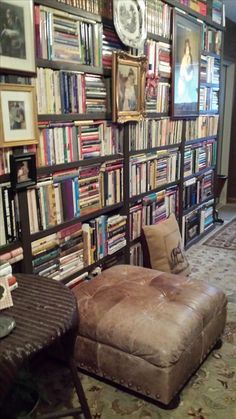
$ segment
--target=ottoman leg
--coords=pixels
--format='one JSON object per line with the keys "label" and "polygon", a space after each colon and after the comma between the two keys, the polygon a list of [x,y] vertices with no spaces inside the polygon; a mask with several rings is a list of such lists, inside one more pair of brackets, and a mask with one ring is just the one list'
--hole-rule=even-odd
{"label": "ottoman leg", "polygon": [[215,344],[213,348],[213,350],[220,349],[222,347],[223,343],[221,338],[219,338]]}
{"label": "ottoman leg", "polygon": [[180,397],[178,393],[170,402],[168,405],[165,405],[161,404],[162,409],[167,410],[171,410],[176,409],[179,405],[180,401]]}

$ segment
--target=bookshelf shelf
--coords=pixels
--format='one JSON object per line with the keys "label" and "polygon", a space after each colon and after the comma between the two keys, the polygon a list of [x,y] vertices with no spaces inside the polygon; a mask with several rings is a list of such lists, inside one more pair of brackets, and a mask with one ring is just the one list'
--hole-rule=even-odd
{"label": "bookshelf shelf", "polygon": [[84,65],[71,62],[59,61],[41,59],[37,58],[36,63],[37,67],[50,68],[54,70],[69,70],[78,72],[95,74],[100,75],[104,75],[105,73],[103,68],[90,66],[88,65]]}
{"label": "bookshelf shelf", "polygon": [[200,81],[201,86],[206,87],[215,88],[219,88],[219,84],[215,83],[201,82]]}
{"label": "bookshelf shelf", "polygon": [[206,203],[214,198],[214,195],[211,195],[209,196],[201,202],[192,206],[189,208],[185,210],[183,210],[183,215],[186,215],[193,211],[199,207],[200,207]]}
{"label": "bookshelf shelf", "polygon": [[124,158],[122,154],[117,154],[113,155],[103,156],[100,157],[81,160],[74,162],[66,163],[50,166],[45,167],[41,167],[37,169],[37,175],[43,175],[52,174],[61,170],[71,169],[80,167],[85,166],[102,163],[107,161],[111,161]]}
{"label": "bookshelf shelf", "polygon": [[38,117],[38,122],[48,122],[48,121],[52,122],[67,121],[67,122],[72,121],[70,122],[77,121],[85,121],[90,120],[88,121],[99,120],[110,120],[111,118],[111,114],[109,113],[97,113],[93,112],[95,113],[77,114],[39,114]]}
{"label": "bookshelf shelf", "polygon": [[97,14],[91,13],[69,5],[57,2],[56,0],[34,0],[34,4],[45,6],[47,7],[56,9],[69,13],[82,17],[86,18],[84,19],[89,19],[97,22],[101,22],[102,20],[101,16]]}
{"label": "bookshelf shelf", "polygon": [[0,175],[0,184],[3,183],[9,182],[10,180],[10,175],[8,174],[2,174],[4,175]]}
{"label": "bookshelf shelf", "polygon": [[210,110],[206,111],[200,111],[199,114],[204,116],[213,115],[217,115],[219,114],[219,110],[213,111],[215,110]]}
{"label": "bookshelf shelf", "polygon": [[209,56],[219,59],[221,59],[221,56],[220,55],[209,51],[204,50],[200,53],[205,56]]}
{"label": "bookshelf shelf", "polygon": [[180,148],[181,144],[182,143],[176,143],[178,144],[173,144],[160,146],[156,147],[143,149],[132,151],[129,152],[129,156],[133,156],[135,155],[148,153],[157,151],[173,149]]}
{"label": "bookshelf shelf", "polygon": [[64,222],[58,225],[54,226],[51,227],[46,230],[40,231],[36,233],[31,234],[31,242],[41,238],[48,235],[55,233],[64,228],[69,227],[76,223],[80,222],[84,222],[92,218],[95,218],[101,215],[107,214],[112,212],[123,207],[123,203],[120,203],[113,205],[102,208],[96,211],[90,212],[79,217],[74,218],[70,220]]}
{"label": "bookshelf shelf", "polygon": [[173,41],[169,38],[164,37],[156,34],[154,34],[150,32],[147,33],[147,38],[150,39],[160,42],[166,43],[167,44],[171,44],[172,42]]}
{"label": "bookshelf shelf", "polygon": [[211,170],[215,170],[215,166],[208,166],[208,167],[198,172],[196,172],[188,176],[184,177],[184,181],[186,181],[194,177],[197,177],[202,175],[207,172]]}
{"label": "bookshelf shelf", "polygon": [[168,117],[170,116],[169,112],[150,112],[146,111],[145,113],[145,117],[147,118],[154,119],[158,119],[164,117]]}
{"label": "bookshelf shelf", "polygon": [[129,202],[132,203],[133,203],[143,198],[144,197],[156,192],[160,191],[164,189],[169,188],[173,186],[179,185],[180,181],[179,180],[175,180],[177,181],[166,183],[165,183],[156,188],[149,191],[145,192],[142,193],[129,198]]}
{"label": "bookshelf shelf", "polygon": [[211,140],[217,140],[217,136],[216,135],[214,136],[209,136],[195,139],[187,141],[185,141],[184,146],[192,145],[197,143],[206,141]]}

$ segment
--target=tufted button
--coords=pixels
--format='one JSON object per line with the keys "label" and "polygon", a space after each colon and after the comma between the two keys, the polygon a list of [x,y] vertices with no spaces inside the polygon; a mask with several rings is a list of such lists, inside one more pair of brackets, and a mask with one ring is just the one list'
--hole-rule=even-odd
{"label": "tufted button", "polygon": [[113,375],[111,379],[114,381],[116,380],[116,377],[114,376]]}
{"label": "tufted button", "polygon": [[145,391],[146,395],[150,395],[150,391],[148,389]]}
{"label": "tufted button", "polygon": [[159,399],[161,397],[159,396],[161,395],[157,394],[155,395],[156,399]]}
{"label": "tufted button", "polygon": [[141,387],[139,386],[137,386],[137,390],[140,391],[141,389]]}
{"label": "tufted button", "polygon": [[131,383],[130,381],[128,384],[128,387],[132,387],[133,385],[132,381]]}
{"label": "tufted button", "polygon": [[122,378],[120,381],[121,384],[124,384],[124,380]]}

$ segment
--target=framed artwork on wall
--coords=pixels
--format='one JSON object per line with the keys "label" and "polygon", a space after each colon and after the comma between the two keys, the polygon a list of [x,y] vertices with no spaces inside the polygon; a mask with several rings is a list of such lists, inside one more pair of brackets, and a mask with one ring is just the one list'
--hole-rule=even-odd
{"label": "framed artwork on wall", "polygon": [[113,0],[113,7],[114,23],[116,31],[120,39],[125,45],[135,48],[142,49],[147,36],[146,24],[145,7],[145,0]]}
{"label": "framed artwork on wall", "polygon": [[112,88],[113,104],[112,108],[113,114],[113,121],[123,123],[129,121],[137,121],[142,118],[144,111],[144,97],[146,69],[146,64],[147,62],[146,57],[142,56],[136,57],[123,52],[113,52],[112,79]]}
{"label": "framed artwork on wall", "polygon": [[35,73],[35,51],[34,32],[33,9],[33,4],[32,0],[1,0],[0,3],[0,70],[15,71],[27,74]]}
{"label": "framed artwork on wall", "polygon": [[172,117],[183,117],[187,116],[192,117],[199,115],[199,97],[200,75],[200,62],[202,42],[202,27],[201,23],[174,10],[173,13],[173,43],[172,66]]}
{"label": "framed artwork on wall", "polygon": [[10,155],[10,174],[11,186],[13,190],[19,190],[26,189],[27,187],[35,185],[37,181],[36,158],[34,153],[25,153],[17,155]]}
{"label": "framed artwork on wall", "polygon": [[38,135],[36,105],[36,98],[35,87],[30,85],[10,84],[0,84],[0,147],[7,147],[27,145],[38,143]]}

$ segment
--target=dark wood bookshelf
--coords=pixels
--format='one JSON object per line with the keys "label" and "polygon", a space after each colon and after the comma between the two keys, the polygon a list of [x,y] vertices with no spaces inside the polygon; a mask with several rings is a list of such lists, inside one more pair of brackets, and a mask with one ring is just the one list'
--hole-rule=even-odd
{"label": "dark wood bookshelf", "polygon": [[181,145],[181,143],[175,143],[177,144],[173,144],[160,146],[149,148],[137,150],[134,150],[129,152],[129,156],[132,156],[140,154],[152,153],[156,151],[163,150],[178,149]]}
{"label": "dark wood bookshelf", "polygon": [[202,142],[210,140],[214,140],[217,141],[217,135],[213,136],[211,136],[203,137],[191,140],[185,141],[184,146],[187,146]]}
{"label": "dark wood bookshelf", "polygon": [[77,223],[81,222],[81,223],[100,216],[101,215],[107,214],[119,209],[123,208],[123,202],[108,206],[95,211],[90,211],[89,213],[79,216],[81,217],[76,217],[70,220],[62,222],[61,224],[50,227],[45,230],[41,230],[38,232],[34,233],[30,235],[30,241],[32,242],[39,239],[43,237],[57,232],[63,229],[71,226]]}
{"label": "dark wood bookshelf", "polygon": [[2,255],[3,254],[11,251],[14,250],[19,247],[22,246],[21,241],[17,239],[17,240],[14,241],[3,246],[0,246],[0,255]]}
{"label": "dark wood bookshelf", "polygon": [[94,67],[89,65],[81,64],[73,62],[59,61],[50,60],[37,58],[36,63],[37,67],[50,68],[54,70],[69,70],[78,72],[89,73],[99,75],[104,75],[104,69],[100,67]]}
{"label": "dark wood bookshelf", "polygon": [[92,120],[90,121],[97,120],[111,120],[111,113],[103,113],[93,112],[95,113],[90,113],[82,114],[78,113],[74,114],[70,113],[71,114],[39,114],[38,117],[38,122],[50,121],[53,122],[60,122],[79,121],[83,121]]}
{"label": "dark wood bookshelf", "polygon": [[183,180],[184,182],[194,177],[197,177],[202,175],[207,172],[211,170],[215,170],[215,166],[210,166],[200,171],[194,173],[185,177],[184,178]]}
{"label": "dark wood bookshelf", "polygon": [[170,113],[168,112],[159,112],[147,111],[146,109],[145,114],[145,118],[155,119],[159,119],[163,117],[169,117],[170,115]]}
{"label": "dark wood bookshelf", "polygon": [[213,52],[208,51],[204,50],[201,52],[201,55],[214,57],[220,60],[221,58],[221,56],[220,55]]}
{"label": "dark wood bookshelf", "polygon": [[213,224],[206,228],[206,230],[205,230],[197,236],[195,237],[186,244],[185,247],[186,251],[189,248],[194,244],[195,244],[205,237],[205,236],[209,234],[209,232],[210,232],[215,229],[215,223],[213,223]]}
{"label": "dark wood bookshelf", "polygon": [[173,43],[171,42],[173,41],[169,38],[167,38],[163,36],[157,35],[159,34],[154,34],[150,32],[147,33],[147,38],[150,39],[151,39],[155,41],[164,43],[169,44]]}
{"label": "dark wood bookshelf", "polygon": [[59,171],[64,170],[66,170],[80,167],[84,166],[88,166],[96,164],[103,163],[107,161],[111,161],[120,159],[124,158],[122,154],[116,154],[114,155],[110,155],[93,158],[86,159],[68,163],[58,164],[53,165],[44,167],[41,167],[37,168],[37,176],[52,174]]}
{"label": "dark wood bookshelf", "polygon": [[110,261],[115,257],[118,258],[124,255],[126,246],[125,246],[122,248],[110,255],[108,255],[103,258],[98,260],[92,264],[81,269],[77,271],[65,278],[60,281],[61,282],[64,284],[66,284],[74,279],[79,276],[86,272],[91,272],[97,267],[102,266]]}
{"label": "dark wood bookshelf", "polygon": [[214,199],[214,195],[211,195],[209,196],[205,199],[199,203],[197,204],[192,205],[192,206],[187,209],[183,210],[183,215],[186,215],[190,213],[196,209],[202,206],[208,202],[209,201],[213,199]]}
{"label": "dark wood bookshelf", "polygon": [[86,11],[77,7],[75,7],[68,5],[64,3],[61,3],[55,0],[34,0],[34,4],[45,6],[51,8],[60,10],[80,17],[98,22],[102,22],[102,19],[100,15]]}
{"label": "dark wood bookshelf", "polygon": [[132,203],[133,203],[141,199],[146,196],[150,195],[150,194],[158,192],[164,189],[179,185],[180,181],[179,180],[175,180],[177,181],[166,183],[165,183],[156,188],[149,191],[145,192],[142,193],[129,198],[129,202]]}
{"label": "dark wood bookshelf", "polygon": [[141,236],[138,237],[132,240],[130,240],[130,247],[131,247],[139,243],[140,243],[141,239]]}

